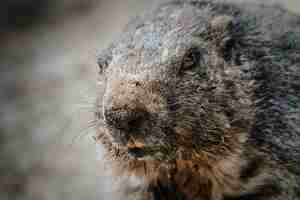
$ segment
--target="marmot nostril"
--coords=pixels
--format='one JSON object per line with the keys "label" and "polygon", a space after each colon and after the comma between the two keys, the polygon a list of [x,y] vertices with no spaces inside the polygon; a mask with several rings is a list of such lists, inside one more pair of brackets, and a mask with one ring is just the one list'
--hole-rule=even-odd
{"label": "marmot nostril", "polygon": [[106,109],[104,113],[105,117],[105,121],[108,125],[118,129],[128,130],[132,129],[137,128],[143,123],[146,118],[146,112],[145,110],[140,108],[131,109],[125,108],[119,109],[115,109],[111,108],[113,109]]}
{"label": "marmot nostril", "polygon": [[142,85],[141,84],[139,81],[135,81],[134,84],[137,88],[138,87]]}

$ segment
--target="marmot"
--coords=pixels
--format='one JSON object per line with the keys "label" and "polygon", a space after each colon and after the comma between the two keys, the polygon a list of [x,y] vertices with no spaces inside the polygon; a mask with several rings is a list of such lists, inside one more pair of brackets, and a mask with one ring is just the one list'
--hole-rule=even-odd
{"label": "marmot", "polygon": [[128,173],[134,174],[144,180],[145,186],[138,199],[175,200],[289,200],[300,199],[300,16],[293,14],[278,6],[207,0],[176,0],[163,5],[148,14],[134,19],[126,28],[120,38],[101,54],[98,59],[100,70],[100,84],[96,106],[97,128],[97,139],[107,148],[109,157]]}

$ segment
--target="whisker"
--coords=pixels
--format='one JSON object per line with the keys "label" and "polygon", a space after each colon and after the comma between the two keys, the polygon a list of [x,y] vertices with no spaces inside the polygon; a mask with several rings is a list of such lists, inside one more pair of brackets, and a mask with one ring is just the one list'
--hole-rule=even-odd
{"label": "whisker", "polygon": [[82,137],[90,134],[90,131],[95,130],[95,128],[98,126],[95,124],[92,124],[88,125],[89,126],[83,128],[83,129],[78,132],[80,133],[76,135],[71,139],[71,143],[69,145],[72,147],[75,143],[77,141],[81,139]]}

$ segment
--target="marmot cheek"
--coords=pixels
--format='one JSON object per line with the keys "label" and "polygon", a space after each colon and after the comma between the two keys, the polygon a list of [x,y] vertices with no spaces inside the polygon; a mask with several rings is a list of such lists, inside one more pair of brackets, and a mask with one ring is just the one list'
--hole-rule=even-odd
{"label": "marmot cheek", "polygon": [[149,113],[151,113],[157,115],[158,118],[162,119],[168,117],[168,108],[167,101],[161,95],[153,93],[147,95],[147,99],[145,99],[146,104],[145,104]]}

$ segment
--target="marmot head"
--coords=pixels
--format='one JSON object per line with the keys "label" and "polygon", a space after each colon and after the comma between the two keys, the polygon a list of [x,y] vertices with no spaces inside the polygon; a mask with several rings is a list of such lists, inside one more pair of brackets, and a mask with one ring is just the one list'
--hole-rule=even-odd
{"label": "marmot head", "polygon": [[197,164],[196,169],[202,166],[211,166],[225,160],[230,156],[240,154],[247,138],[253,117],[252,94],[252,82],[247,73],[251,64],[242,49],[243,44],[243,38],[247,31],[240,21],[235,18],[233,14],[223,13],[218,15],[211,13],[209,9],[200,9],[188,4],[174,4],[161,7],[151,15],[136,19],[124,32],[121,38],[99,56],[98,63],[100,67],[100,83],[99,96],[97,104],[97,118],[103,123],[97,128],[98,134],[98,139],[107,147],[110,157],[120,161],[134,171],[141,171],[145,174],[154,172],[162,166],[173,169],[182,161],[190,161]]}

